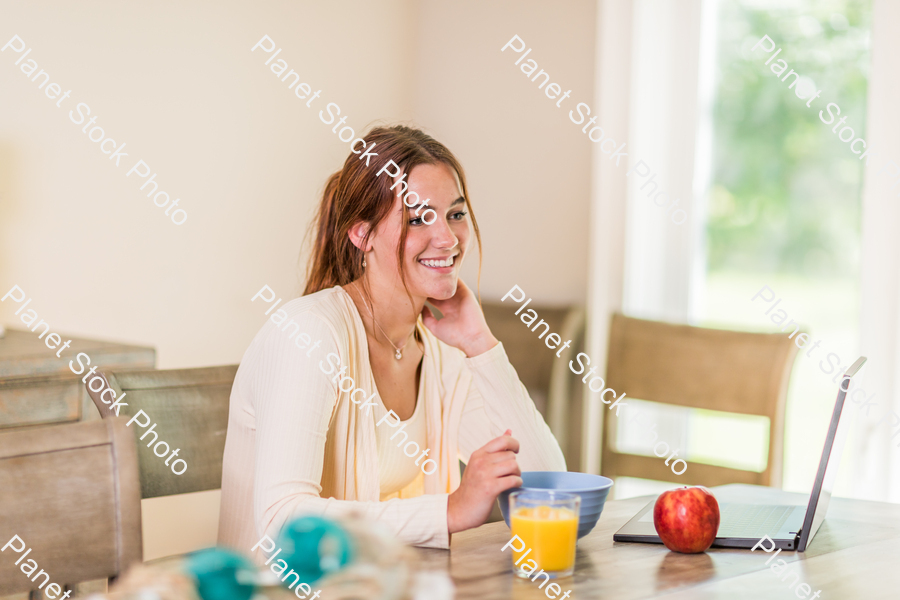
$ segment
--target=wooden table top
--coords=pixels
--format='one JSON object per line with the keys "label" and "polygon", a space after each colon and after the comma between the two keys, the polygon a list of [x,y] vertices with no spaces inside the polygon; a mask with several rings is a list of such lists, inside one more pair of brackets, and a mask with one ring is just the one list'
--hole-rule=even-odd
{"label": "wooden table top", "polygon": [[[663,545],[613,542],[613,534],[653,498],[645,497],[607,502],[595,529],[578,543],[574,576],[557,580],[563,591],[573,590],[569,598],[605,598],[619,600],[662,598],[673,600],[758,600],[798,598],[788,587],[793,578],[783,581],[765,563],[772,555],[760,551],[710,548],[705,554],[685,555],[668,551]],[[828,509],[826,519],[805,553],[782,551],[779,555],[793,571],[793,563],[799,561],[800,581],[808,583],[814,592],[821,590],[820,600],[900,598],[900,505],[833,497]],[[547,597],[537,584],[513,576],[509,550],[501,554],[501,547],[512,537],[505,523],[499,521],[454,535],[450,550],[417,549],[427,568],[448,571],[457,587],[457,598],[534,600]],[[809,496],[763,487],[736,484],[711,488],[718,500],[741,503],[759,502],[805,505]]]}

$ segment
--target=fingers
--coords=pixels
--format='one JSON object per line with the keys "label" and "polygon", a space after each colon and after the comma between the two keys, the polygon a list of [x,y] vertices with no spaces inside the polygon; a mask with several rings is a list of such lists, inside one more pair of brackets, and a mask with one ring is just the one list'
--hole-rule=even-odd
{"label": "fingers", "polygon": [[511,475],[506,477],[500,478],[498,481],[498,486],[500,486],[499,493],[510,489],[523,486],[523,481],[520,475]]}
{"label": "fingers", "polygon": [[495,465],[507,461],[516,461],[516,454],[513,452],[508,450],[506,451],[502,451],[485,454],[481,459],[485,465]]}
{"label": "fingers", "polygon": [[494,452],[509,450],[516,453],[519,451],[519,441],[509,435],[511,431],[507,430],[508,433],[492,440],[483,446],[480,450],[491,453]]}
{"label": "fingers", "polygon": [[522,472],[513,454],[511,457],[507,459],[494,464],[491,468],[492,472],[492,476],[498,479],[511,475],[521,476]]}

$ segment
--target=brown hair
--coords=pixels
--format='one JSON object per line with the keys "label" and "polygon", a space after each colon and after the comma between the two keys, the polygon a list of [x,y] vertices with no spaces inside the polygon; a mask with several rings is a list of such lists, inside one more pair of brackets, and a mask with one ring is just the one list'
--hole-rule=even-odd
{"label": "brown hair", "polygon": [[[479,278],[481,266],[481,240],[478,226],[469,199],[464,172],[461,165],[448,148],[421,130],[404,126],[375,127],[365,137],[364,147],[374,151],[379,156],[373,157],[368,167],[360,149],[349,155],[342,168],[328,178],[311,232],[315,230],[315,241],[307,271],[306,295],[334,286],[347,284],[363,275],[362,265],[364,253],[351,242],[348,233],[352,226],[362,220],[370,225],[363,244],[381,221],[390,213],[395,192],[390,189],[394,182],[387,171],[380,176],[375,174],[391,160],[407,174],[418,165],[444,163],[457,175],[461,192],[471,217],[479,249]],[[401,277],[408,295],[404,266],[405,243],[409,227],[408,218],[404,218],[398,248],[398,261]],[[402,202],[405,208],[405,215],[409,215],[409,208]],[[399,191],[406,186],[400,185],[395,189]]]}

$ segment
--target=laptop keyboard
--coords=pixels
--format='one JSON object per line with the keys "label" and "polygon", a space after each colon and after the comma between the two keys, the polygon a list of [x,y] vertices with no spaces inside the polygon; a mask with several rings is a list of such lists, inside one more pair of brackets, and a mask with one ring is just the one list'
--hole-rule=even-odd
{"label": "laptop keyboard", "polygon": [[741,504],[727,504],[722,507],[719,530],[716,537],[760,537],[767,532],[770,537],[774,536],[797,507],[791,506],[749,505]]}

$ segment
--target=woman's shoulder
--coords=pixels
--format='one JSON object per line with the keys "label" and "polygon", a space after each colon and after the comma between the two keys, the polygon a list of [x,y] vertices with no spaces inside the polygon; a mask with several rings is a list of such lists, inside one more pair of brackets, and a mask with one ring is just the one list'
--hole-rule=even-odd
{"label": "woman's shoulder", "polygon": [[287,302],[270,315],[257,336],[259,341],[266,346],[279,346],[283,337],[293,338],[296,334],[303,333],[302,338],[309,336],[327,343],[332,342],[329,346],[338,347],[345,345],[349,335],[352,317],[345,293],[338,285]]}
{"label": "woman's shoulder", "polygon": [[296,298],[286,303],[271,316],[280,314],[280,318],[320,319],[330,323],[344,324],[351,315],[348,310],[347,295],[340,286],[334,286],[317,292]]}

